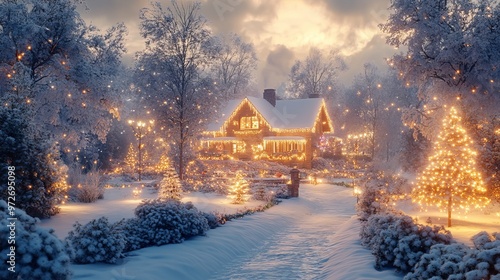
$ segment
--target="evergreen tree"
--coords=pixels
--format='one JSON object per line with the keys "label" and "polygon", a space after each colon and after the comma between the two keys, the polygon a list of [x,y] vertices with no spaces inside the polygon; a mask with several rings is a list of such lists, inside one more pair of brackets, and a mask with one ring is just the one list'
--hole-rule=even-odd
{"label": "evergreen tree", "polygon": [[170,199],[179,200],[181,199],[182,187],[179,177],[175,169],[171,164],[160,183],[160,186],[158,196],[161,199]]}
{"label": "evergreen tree", "polygon": [[125,159],[125,163],[127,171],[127,172],[132,173],[134,173],[136,169],[137,165],[138,155],[136,150],[133,144],[131,143],[129,147],[128,152]]}
{"label": "evergreen tree", "polygon": [[23,110],[0,107],[0,195],[0,199],[8,201],[8,169],[14,167],[16,208],[23,209],[29,216],[44,218],[57,214],[59,210],[57,206],[64,198],[67,188],[65,177],[67,167],[62,164],[57,147],[52,143],[44,141],[45,137],[39,136],[26,119],[26,115]]}
{"label": "evergreen tree", "polygon": [[169,159],[167,155],[166,154],[162,154],[159,160],[159,161],[155,167],[155,171],[160,174],[167,172],[167,171],[170,167]]}
{"label": "evergreen tree", "polygon": [[432,154],[429,158],[429,164],[423,172],[417,179],[417,187],[412,194],[413,200],[421,205],[432,205],[445,209],[448,213],[448,227],[451,227],[451,215],[452,211],[460,209],[467,211],[473,208],[480,208],[490,202],[484,195],[486,190],[483,185],[481,174],[477,171],[476,164],[477,153],[473,147],[473,143],[463,127],[461,118],[456,109],[452,107],[443,121],[442,128],[434,145]]}
{"label": "evergreen tree", "polygon": [[228,191],[228,197],[233,200],[232,201],[233,204],[241,204],[247,201],[248,199],[249,187],[249,183],[244,178],[244,174],[240,171],[238,171],[235,178]]}

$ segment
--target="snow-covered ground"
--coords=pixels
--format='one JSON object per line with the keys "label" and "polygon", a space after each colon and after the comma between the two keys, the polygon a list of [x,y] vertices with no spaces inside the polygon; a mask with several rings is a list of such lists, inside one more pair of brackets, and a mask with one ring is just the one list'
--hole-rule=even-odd
{"label": "snow-covered ground", "polygon": [[[373,268],[374,258],[369,251],[360,245],[359,236],[359,223],[355,216],[355,199],[352,195],[352,189],[332,185],[321,184],[315,185],[302,185],[300,189],[300,197],[286,200],[280,204],[265,211],[228,222],[224,226],[208,231],[207,235],[194,238],[183,243],[143,249],[131,252],[120,264],[113,265],[107,264],[73,265],[74,279],[320,279],[399,279],[403,277],[390,270],[378,271]],[[132,197],[130,190],[124,189],[107,189],[104,200],[91,204],[71,203],[63,207],[62,213],[48,220],[43,220],[43,226],[55,228],[58,235],[62,238],[71,229],[71,225],[76,219],[83,223],[91,219],[104,215],[109,216],[112,221],[125,217],[133,217],[133,208],[141,201]],[[211,194],[195,194],[191,194],[194,205],[201,210],[235,211],[237,206],[227,203],[224,197]],[[154,197],[154,195],[143,192],[142,197]]]}
{"label": "snow-covered ground", "polygon": [[[491,204],[480,210],[473,210],[467,214],[452,212],[452,227],[447,228],[452,234],[457,241],[464,243],[469,246],[473,246],[471,239],[470,238],[481,231],[485,231],[491,234],[500,231],[500,205],[498,204]],[[421,211],[418,207],[407,200],[408,201],[402,201],[396,204],[396,208],[403,210],[407,214],[418,220],[419,223],[425,224],[430,217],[431,224],[447,226],[447,212],[442,211],[436,207],[428,207],[427,211]]]}
{"label": "snow-covered ground", "polygon": [[[141,184],[136,183],[132,184],[128,184],[132,187],[120,187],[106,188],[104,198],[93,203],[70,202],[60,206],[61,212],[55,216],[41,221],[41,226],[54,229],[56,235],[60,238],[65,238],[69,231],[73,229],[73,224],[77,221],[82,224],[85,224],[92,220],[102,216],[106,216],[110,222],[116,222],[124,218],[130,218],[134,217],[134,210],[139,203],[144,199],[152,199],[157,198],[157,192],[152,188],[144,187],[140,187]],[[239,210],[256,207],[264,202],[258,201],[250,201],[241,205],[231,204],[227,197],[213,193],[192,192],[183,194],[182,202],[191,201],[199,210],[207,212],[235,213]],[[133,194],[136,189],[141,191],[137,195]]]}

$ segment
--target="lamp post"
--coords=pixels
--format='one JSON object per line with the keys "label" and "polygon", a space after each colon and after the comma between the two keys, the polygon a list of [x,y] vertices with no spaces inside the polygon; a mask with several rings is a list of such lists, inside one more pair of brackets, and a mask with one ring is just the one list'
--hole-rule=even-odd
{"label": "lamp post", "polygon": [[141,181],[142,169],[142,139],[146,133],[151,127],[154,123],[154,121],[149,119],[148,123],[147,123],[143,121],[139,121],[129,120],[128,122],[131,126],[138,141],[138,181]]}

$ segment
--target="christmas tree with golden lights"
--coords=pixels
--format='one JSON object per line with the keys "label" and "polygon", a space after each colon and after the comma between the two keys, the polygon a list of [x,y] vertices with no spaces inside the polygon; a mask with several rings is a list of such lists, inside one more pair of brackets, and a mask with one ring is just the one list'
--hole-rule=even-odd
{"label": "christmas tree with golden lights", "polygon": [[174,167],[170,165],[165,174],[160,184],[158,195],[158,199],[169,199],[180,200],[182,196],[182,184],[180,180],[177,172]]}
{"label": "christmas tree with golden lights", "polygon": [[473,147],[473,142],[462,125],[462,121],[456,109],[453,106],[443,121],[442,128],[433,147],[433,152],[429,159],[428,165],[421,175],[417,179],[417,186],[414,190],[412,196],[412,200],[418,203],[422,206],[436,206],[440,209],[446,209],[448,216],[448,227],[451,227],[451,213],[454,211],[467,212],[473,208],[481,208],[488,204],[489,200],[485,195],[486,189],[484,186],[481,175],[478,171],[476,165],[476,161],[477,153]]}
{"label": "christmas tree with golden lights", "polygon": [[233,204],[241,204],[247,201],[248,200],[249,188],[249,184],[245,178],[244,179],[244,174],[240,171],[238,171],[235,178],[232,183],[229,187],[228,192],[228,196],[232,201]]}
{"label": "christmas tree with golden lights", "polygon": [[131,173],[134,173],[136,170],[138,158],[138,154],[133,144],[130,144],[127,155],[126,155],[125,159],[125,163],[127,171]]}

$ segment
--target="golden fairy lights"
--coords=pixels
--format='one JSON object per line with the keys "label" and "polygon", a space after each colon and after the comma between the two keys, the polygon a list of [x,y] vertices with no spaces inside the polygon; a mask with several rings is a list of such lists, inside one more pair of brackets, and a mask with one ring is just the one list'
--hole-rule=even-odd
{"label": "golden fairy lights", "polygon": [[448,114],[443,121],[442,128],[434,145],[433,149],[433,153],[429,158],[429,163],[427,167],[417,179],[417,185],[412,194],[413,201],[423,206],[435,206],[448,212],[448,226],[451,227],[451,213],[456,211],[467,212],[473,208],[479,208],[483,207],[489,203],[489,199],[483,195],[486,191],[483,183],[481,175],[477,170],[476,165],[476,159],[477,153],[473,147],[473,142],[467,134],[461,123],[462,121],[455,108],[451,107]]}

